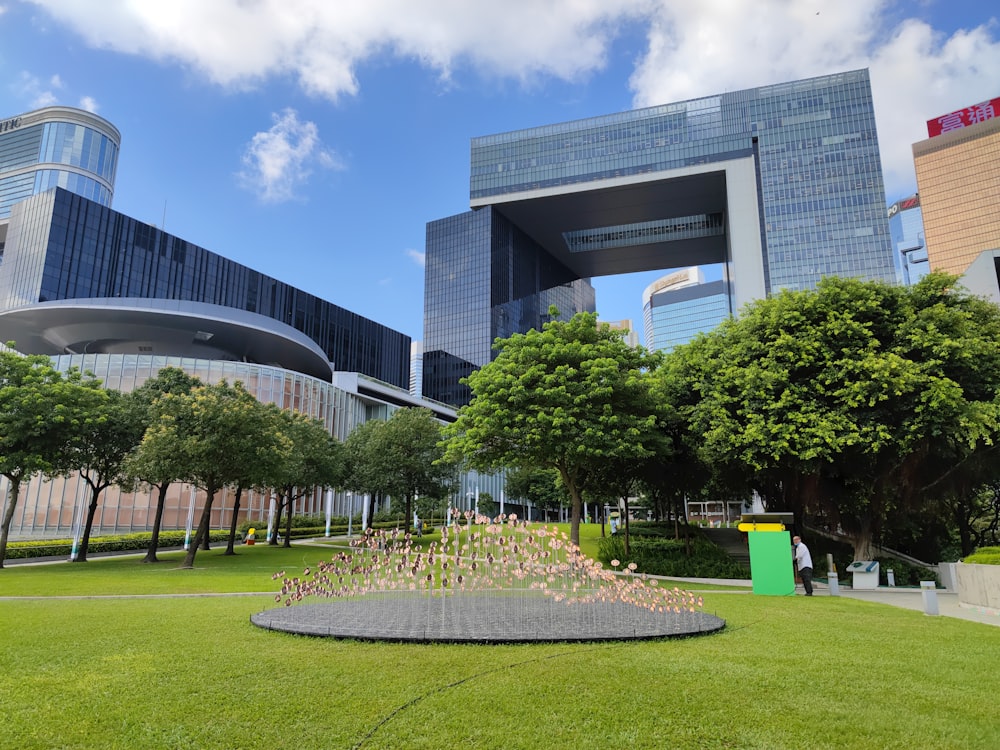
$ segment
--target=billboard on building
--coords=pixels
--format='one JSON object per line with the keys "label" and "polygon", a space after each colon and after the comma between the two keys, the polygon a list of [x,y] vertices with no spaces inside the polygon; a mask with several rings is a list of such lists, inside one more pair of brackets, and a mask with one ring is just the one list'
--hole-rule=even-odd
{"label": "billboard on building", "polygon": [[927,125],[929,137],[934,137],[946,132],[962,128],[980,122],[994,118],[1000,109],[1000,98],[995,98],[941,116],[927,121]]}

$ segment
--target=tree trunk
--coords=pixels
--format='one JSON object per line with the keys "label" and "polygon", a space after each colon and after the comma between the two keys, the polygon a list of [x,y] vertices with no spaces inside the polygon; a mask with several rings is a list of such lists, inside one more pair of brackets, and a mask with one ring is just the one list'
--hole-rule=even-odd
{"label": "tree trunk", "polygon": [[158,491],[157,504],[154,520],[154,525],[150,542],[146,555],[142,561],[144,563],[154,563],[158,562],[157,554],[160,532],[165,504],[166,495],[169,485],[168,481],[157,486]]}
{"label": "tree trunk", "polygon": [[[208,522],[208,527],[206,528],[206,532],[202,537],[201,544],[201,548],[206,551],[208,551],[211,549],[210,544],[210,516]],[[209,501],[206,507],[210,509],[214,497],[209,499]]]}
{"label": "tree trunk", "polygon": [[235,544],[238,522],[238,514],[240,507],[242,488],[239,484],[236,489],[236,494],[233,511],[228,542],[224,555],[235,555]]}
{"label": "tree trunk", "polygon": [[180,567],[186,569],[192,569],[198,548],[203,538],[209,534],[211,508],[216,488],[208,487],[206,503],[198,527],[195,537],[190,544],[184,560]]}
{"label": "tree trunk", "polygon": [[627,558],[630,552],[629,523],[629,510],[628,497],[627,494],[624,498],[624,554]]}
{"label": "tree trunk", "polygon": [[6,557],[6,553],[9,531],[16,506],[19,496],[19,490],[22,477],[20,474],[8,475],[9,485],[7,507],[3,520],[2,529],[0,532],[0,568],[3,568]]}
{"label": "tree trunk", "polygon": [[92,493],[92,498],[88,508],[87,517],[81,542],[74,562],[86,562],[89,543],[94,518],[98,505],[100,493],[103,491],[104,487],[91,485]]}
{"label": "tree trunk", "polygon": [[874,560],[874,547],[872,530],[869,523],[862,523],[859,527],[853,530],[848,536],[851,542],[853,548],[854,560]]}
{"label": "tree trunk", "polygon": [[571,481],[568,475],[561,467],[559,471],[565,487],[570,494],[571,502],[571,526],[570,541],[579,548],[580,543],[581,501],[581,494],[575,482]]}
{"label": "tree trunk", "polygon": [[295,495],[291,493],[295,491],[291,489],[287,499],[287,505],[288,509],[286,515],[286,531],[283,545],[286,549],[291,547],[291,533]]}
{"label": "tree trunk", "polygon": [[281,519],[284,506],[284,487],[281,492],[276,494],[275,509],[275,513],[271,530],[271,536],[267,543],[271,546],[278,546],[278,540]]}
{"label": "tree trunk", "polygon": [[[413,528],[412,502],[412,497],[409,493],[405,495],[404,528],[407,529]],[[369,520],[371,520],[371,515],[369,515]]]}

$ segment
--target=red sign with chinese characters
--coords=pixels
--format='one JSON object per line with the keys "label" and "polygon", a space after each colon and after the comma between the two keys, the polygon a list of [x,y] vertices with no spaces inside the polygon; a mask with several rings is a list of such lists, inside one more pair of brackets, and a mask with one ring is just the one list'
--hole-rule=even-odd
{"label": "red sign with chinese characters", "polygon": [[927,121],[927,125],[929,137],[933,137],[949,131],[958,129],[993,118],[1000,109],[1000,98],[996,98],[964,108],[960,110]]}

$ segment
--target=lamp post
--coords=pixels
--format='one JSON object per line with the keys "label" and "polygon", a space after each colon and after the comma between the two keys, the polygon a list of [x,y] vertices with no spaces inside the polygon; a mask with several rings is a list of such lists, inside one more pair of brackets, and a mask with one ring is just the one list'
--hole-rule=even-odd
{"label": "lamp post", "polygon": [[352,537],[353,531],[353,493],[349,491],[345,494],[348,502],[348,527],[347,534],[349,538]]}

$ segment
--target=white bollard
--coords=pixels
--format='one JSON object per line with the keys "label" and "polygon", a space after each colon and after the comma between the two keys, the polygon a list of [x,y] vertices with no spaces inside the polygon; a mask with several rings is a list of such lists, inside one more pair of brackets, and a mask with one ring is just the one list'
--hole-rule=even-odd
{"label": "white bollard", "polygon": [[830,571],[828,574],[828,578],[829,596],[839,596],[839,580],[838,573],[834,571]]}
{"label": "white bollard", "polygon": [[923,601],[924,614],[935,616],[939,614],[937,597],[936,584],[934,581],[921,581],[920,585]]}

